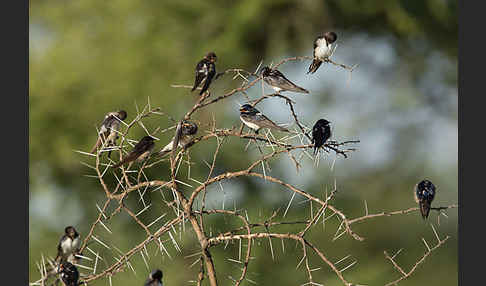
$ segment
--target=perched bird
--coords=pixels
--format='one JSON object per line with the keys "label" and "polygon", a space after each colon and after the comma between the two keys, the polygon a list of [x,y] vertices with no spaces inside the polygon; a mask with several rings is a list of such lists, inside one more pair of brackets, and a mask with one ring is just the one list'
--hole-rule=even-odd
{"label": "perched bird", "polygon": [[161,270],[157,269],[152,271],[145,283],[144,286],[163,286],[162,280],[163,274]]}
{"label": "perched bird", "polygon": [[[114,146],[117,138],[119,137],[117,133],[120,126],[120,122],[126,119],[127,115],[126,111],[122,110],[116,112],[110,112],[106,114],[104,119],[99,130],[98,137],[97,141],[89,153],[95,153],[97,149],[103,144],[103,141],[106,141],[106,146]],[[109,157],[111,154],[111,150],[108,155]]]}
{"label": "perched bird", "polygon": [[215,62],[217,61],[217,55],[213,52],[209,52],[202,60],[197,63],[195,70],[196,72],[194,85],[191,91],[193,91],[204,82],[202,89],[198,95],[202,95],[209,87],[214,76],[215,76],[216,72]]}
{"label": "perched bird", "polygon": [[324,144],[331,136],[331,129],[329,125],[330,122],[325,119],[319,119],[315,124],[313,127],[312,132],[312,142],[314,145],[314,155],[315,155],[320,147],[324,145]]}
{"label": "perched bird", "polygon": [[244,105],[240,107],[240,119],[245,125],[254,130],[257,135],[260,128],[267,128],[276,129],[280,131],[286,132],[290,132],[289,130],[283,127],[279,126],[269,119],[259,111],[255,108],[248,104],[244,104]]}
{"label": "perched bird", "polygon": [[432,182],[426,179],[420,182],[416,185],[414,189],[414,193],[415,201],[419,204],[422,217],[425,219],[428,217],[431,206],[431,204],[434,198],[436,192],[436,188]]}
{"label": "perched bird", "polygon": [[73,226],[67,226],[65,229],[65,234],[61,238],[57,247],[58,251],[57,256],[55,260],[60,263],[67,261],[72,262],[76,259],[75,254],[79,252],[79,249],[81,242],[80,236],[76,230]]}
{"label": "perched bird", "polygon": [[337,37],[336,33],[332,32],[326,32],[323,36],[319,36],[315,39],[314,43],[313,56],[313,60],[308,70],[307,74],[311,73],[315,73],[322,63],[322,62],[330,57],[332,52],[332,43],[336,42]]}
{"label": "perched bird", "polygon": [[129,162],[136,160],[139,162],[144,160],[145,159],[149,156],[151,151],[154,147],[155,143],[154,142],[154,138],[150,136],[144,136],[134,147],[130,153],[123,159],[120,162],[113,166],[113,168],[117,168],[122,165]]}
{"label": "perched bird", "polygon": [[278,93],[281,91],[291,91],[299,93],[309,93],[309,91],[303,88],[296,85],[286,78],[281,72],[276,69],[272,69],[266,66],[261,69],[260,73],[263,77],[263,80],[269,85]]}
{"label": "perched bird", "polygon": [[65,263],[60,264],[59,269],[60,277],[62,281],[65,286],[78,286],[79,273],[76,267],[72,264],[68,262],[63,262]]}
{"label": "perched bird", "polygon": [[[197,132],[198,131],[198,127],[195,123],[185,120],[182,123],[181,137],[178,140],[178,147],[182,148],[183,147],[191,141],[193,137]],[[173,138],[170,143],[167,144],[164,148],[159,151],[159,155],[164,155],[172,151],[174,139],[176,138]]]}

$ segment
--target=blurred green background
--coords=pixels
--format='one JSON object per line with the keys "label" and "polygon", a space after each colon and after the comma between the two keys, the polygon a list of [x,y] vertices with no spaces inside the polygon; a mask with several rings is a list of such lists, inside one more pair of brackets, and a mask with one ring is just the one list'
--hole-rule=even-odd
{"label": "blurred green background", "polygon": [[[237,1],[163,1],[147,0],[77,1],[30,1],[29,34],[29,218],[29,281],[39,279],[36,263],[43,255],[55,257],[57,243],[66,225],[74,225],[84,238],[97,215],[96,204],[103,205],[104,192],[95,179],[86,176],[94,173],[81,162],[93,164],[93,159],[73,151],[89,151],[96,139],[96,127],[107,112],[125,108],[130,121],[148,101],[178,120],[198,98],[186,89],[169,87],[173,84],[193,85],[195,64],[210,50],[218,54],[217,71],[234,68],[254,70],[261,61],[265,64],[275,63],[286,57],[312,54],[313,39],[319,34],[333,29],[338,35],[338,47],[333,57],[334,61],[348,65],[359,64],[350,79],[347,71],[331,65],[322,65],[314,75],[305,75],[310,61],[287,63],[279,68],[293,81],[311,91],[311,96],[288,93],[296,102],[296,111],[308,127],[321,117],[332,121],[334,140],[360,139],[357,149],[347,160],[330,153],[321,156],[318,168],[307,158],[298,174],[287,156],[271,162],[271,174],[316,195],[331,189],[335,180],[339,189],[334,203],[350,217],[363,215],[365,201],[371,213],[416,207],[412,192],[413,186],[424,177],[430,179],[439,188],[433,206],[457,204],[458,181],[457,2],[444,0],[322,1],[253,0]],[[382,285],[399,277],[382,252],[392,253],[404,248],[396,260],[407,270],[425,251],[421,238],[434,245],[435,237],[429,223],[434,224],[441,236],[450,235],[451,239],[400,285],[457,285],[457,209],[451,209],[438,222],[436,211],[424,222],[418,213],[375,219],[355,226],[355,230],[367,239],[359,243],[346,235],[331,243],[338,224],[336,218],[326,221],[325,229],[318,225],[307,235],[333,262],[351,254],[339,267],[358,261],[343,274],[350,281],[368,285]],[[209,206],[247,209],[251,222],[260,221],[280,207],[279,221],[291,195],[287,190],[255,179],[240,179],[224,183],[224,192],[216,184],[208,192]],[[254,248],[247,278],[261,285],[299,285],[307,282],[303,266],[296,267],[302,256],[299,247],[294,242],[285,242],[285,253],[279,240],[272,240],[275,256],[272,262],[268,240],[260,240]],[[148,266],[163,268],[165,285],[192,285],[200,265],[189,267],[198,257],[185,257],[198,251],[189,226],[177,240],[182,249],[180,254],[170,242],[165,244],[171,257],[157,251],[153,244],[149,250]],[[96,227],[96,236],[125,252],[144,239],[144,231],[124,213],[107,223],[113,234]],[[214,116],[220,129],[239,125],[238,106],[248,100],[240,94],[208,108],[193,117],[201,123],[199,134],[204,134]],[[255,150],[243,152],[246,142],[232,138],[224,145],[217,162],[216,174],[245,167],[259,155]],[[238,259],[238,243],[212,248],[220,285],[232,285],[230,278],[240,277],[239,265],[227,259]],[[193,177],[203,181],[208,169],[203,160],[211,162],[215,144],[214,140],[191,149]],[[113,285],[141,285],[149,273],[141,256],[136,254],[131,261],[136,273],[128,270],[113,277]],[[293,124],[286,104],[276,98],[260,103],[259,109],[277,122]],[[152,228],[165,222],[173,213],[163,205],[159,191],[145,195],[154,206],[140,217],[147,224],[166,212],[168,214]],[[327,285],[341,285],[328,268],[313,257],[311,261],[315,281]],[[206,221],[207,231],[213,234],[236,227],[240,223],[221,217]],[[296,196],[285,220],[302,219],[309,214],[309,205]],[[218,96],[241,83],[226,75],[211,84],[212,96]],[[149,131],[174,125],[166,116],[153,116],[143,120]],[[91,245],[106,257],[99,267],[110,266],[117,251]],[[168,179],[166,164],[149,172],[153,178]],[[136,212],[144,207],[134,194],[126,203]],[[128,137],[137,141],[145,132],[137,126]],[[249,98],[255,99],[262,91],[259,84],[248,92]],[[171,133],[158,134],[160,147],[171,138]],[[100,279],[91,285],[108,285],[108,279]],[[294,227],[272,229],[295,232]],[[249,280],[242,285],[253,285]]]}

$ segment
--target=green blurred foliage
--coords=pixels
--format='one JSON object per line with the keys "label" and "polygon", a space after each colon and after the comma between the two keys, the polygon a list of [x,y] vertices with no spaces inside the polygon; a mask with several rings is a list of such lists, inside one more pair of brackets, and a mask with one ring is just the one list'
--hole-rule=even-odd
{"label": "green blurred foliage", "polygon": [[[87,159],[72,150],[89,150],[96,140],[96,127],[108,111],[127,109],[129,121],[136,115],[136,104],[141,109],[150,97],[152,107],[159,107],[177,120],[197,99],[185,89],[171,88],[171,84],[193,84],[194,65],[210,50],[218,55],[217,71],[236,67],[253,70],[262,59],[275,62],[288,55],[306,55],[310,53],[313,39],[324,30],[345,30],[344,41],[353,34],[389,37],[405,72],[417,83],[423,78],[427,60],[435,50],[442,52],[453,62],[457,62],[457,2],[440,0],[412,1],[384,0],[368,1],[350,0],[328,1],[253,0],[239,1],[135,1],[123,0],[101,1],[30,1],[29,98],[29,176],[31,197],[36,193],[49,193],[56,189],[68,203],[78,206],[82,213],[82,222],[76,228],[85,235],[98,214],[94,203],[103,204],[103,192],[96,180],[82,176],[90,171],[79,162]],[[355,227],[367,240],[358,242],[346,237],[330,243],[338,224],[330,219],[324,231],[318,226],[308,234],[309,239],[319,242],[318,247],[335,260],[350,254],[361,262],[345,272],[347,279],[373,285],[391,281],[398,275],[384,258],[383,250],[405,249],[399,260],[407,268],[425,251],[420,239],[423,235],[430,242],[435,241],[430,226],[415,214],[379,219]],[[426,173],[441,178],[444,196],[435,198],[438,205],[457,203],[457,165],[451,169],[437,171],[422,160],[406,166],[401,164],[411,148],[405,146],[416,143],[422,133],[414,129],[404,130],[394,151],[395,158],[386,165],[363,170],[357,174],[347,175],[344,167],[353,165],[352,157],[341,166],[341,173],[337,174],[338,185],[347,191],[335,203],[351,217],[363,214],[363,199],[367,201],[374,211],[402,209],[414,206],[411,196],[412,185]],[[301,256],[294,242],[286,242],[284,254],[280,241],[274,240],[275,260],[269,255],[268,239],[256,242],[248,278],[262,285],[296,285],[306,280],[303,269],[294,270]],[[457,285],[457,212],[452,210],[448,220],[441,219],[441,229],[452,236],[445,246],[430,257],[404,285]],[[237,208],[247,208],[249,216],[255,219],[270,215],[273,210],[287,204],[290,194],[276,186],[265,184],[253,179],[242,179],[235,183],[245,193]],[[186,229],[182,237],[185,246],[181,254],[170,248],[171,259],[159,253],[149,259],[150,266],[164,268],[164,280],[167,285],[185,285],[196,277],[199,265],[188,268],[196,258],[182,259],[197,251],[190,231]],[[55,229],[31,216],[31,230],[35,228],[38,233],[30,235],[30,282],[39,277],[35,264],[44,253],[53,256],[63,228]],[[104,237],[124,252],[144,239],[144,233],[127,215],[121,214],[109,226],[115,234]],[[232,138],[218,157],[216,173],[244,168],[257,153],[241,152],[246,143]],[[239,277],[239,267],[226,258],[238,259],[238,244],[231,245],[225,251],[221,245],[212,250],[221,285],[229,284],[228,276]],[[201,124],[201,135],[215,116],[219,127],[239,126],[238,116],[221,108],[225,102],[194,115]],[[190,173],[203,179],[208,169],[202,161],[211,161],[215,145],[204,144],[191,150],[191,157],[196,164]],[[141,285],[147,274],[143,261],[139,257],[134,263],[136,275],[126,272],[113,277],[114,285]],[[324,186],[331,188],[333,173],[321,162],[321,176],[306,183],[307,192],[320,194]],[[340,285],[334,275],[314,257],[311,261],[313,267],[323,267],[313,273],[315,280],[328,285]],[[226,76],[213,83],[211,90],[217,95],[240,84]],[[169,127],[174,124],[164,116],[154,116],[143,121],[149,130]],[[234,222],[219,217],[207,221],[213,233],[236,226]],[[422,102],[421,94],[411,94],[398,87],[394,92],[404,92],[403,100],[394,103],[397,107]],[[301,219],[309,212],[308,204],[289,212],[288,220]],[[340,99],[313,93],[318,106],[332,105]],[[425,103],[440,110],[444,94],[437,97],[425,96]],[[148,172],[153,178],[167,179],[168,173],[161,167]],[[144,134],[143,128],[133,128],[128,137],[137,140]],[[444,111],[445,117],[457,122],[457,108]],[[441,80],[456,86],[456,70]],[[152,202],[161,210],[160,193],[150,194]],[[274,167],[275,177],[286,177],[284,169]],[[70,210],[53,210],[59,220]],[[137,210],[137,197],[131,197],[127,203]],[[143,219],[151,221],[161,214],[147,213]],[[162,142],[170,139],[171,132],[161,135]],[[92,285],[103,285],[108,281],[100,280]],[[270,202],[266,195],[280,198]],[[399,194],[391,190],[409,190]],[[433,212],[430,221],[437,222]],[[362,63],[358,69],[368,69]]]}

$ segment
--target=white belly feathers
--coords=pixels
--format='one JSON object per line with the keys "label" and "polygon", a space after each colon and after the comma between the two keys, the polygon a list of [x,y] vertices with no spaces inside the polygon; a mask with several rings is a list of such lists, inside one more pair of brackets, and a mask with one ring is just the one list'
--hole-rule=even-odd
{"label": "white belly feathers", "polygon": [[319,59],[323,60],[331,55],[331,51],[332,51],[330,44],[329,46],[326,46],[325,44],[321,44],[323,45],[316,47],[315,54]]}

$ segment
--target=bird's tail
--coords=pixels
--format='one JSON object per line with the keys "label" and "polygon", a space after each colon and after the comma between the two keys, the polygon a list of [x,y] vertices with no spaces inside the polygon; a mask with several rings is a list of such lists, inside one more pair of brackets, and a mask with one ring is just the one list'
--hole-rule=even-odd
{"label": "bird's tail", "polygon": [[199,79],[197,75],[196,75],[193,87],[191,90],[192,93],[195,89],[196,91],[196,89],[200,83],[198,79]]}
{"label": "bird's tail", "polygon": [[420,207],[420,211],[423,218],[424,219],[428,218],[428,217],[430,210],[431,205],[430,204],[428,201],[422,201],[419,203]]}
{"label": "bird's tail", "polygon": [[102,137],[100,136],[99,135],[97,141],[91,150],[90,153],[94,154],[99,146],[101,145],[102,141]]}
{"label": "bird's tail", "polygon": [[309,92],[309,91],[301,87],[297,86],[296,85],[296,90],[293,91],[297,92],[304,93],[308,94]]}
{"label": "bird's tail", "polygon": [[317,59],[313,59],[313,60],[310,66],[309,67],[308,72],[307,74],[311,73],[311,74],[315,73],[322,63],[323,62]]}
{"label": "bird's tail", "polygon": [[160,150],[157,154],[158,157],[163,157],[171,152],[171,150],[169,151]]}
{"label": "bird's tail", "polygon": [[130,155],[128,156],[123,159],[118,163],[113,166],[112,168],[117,168],[129,161],[131,160],[131,156]]}
{"label": "bird's tail", "polygon": [[60,263],[62,259],[62,255],[60,254],[58,254],[55,259],[54,258],[55,263],[60,264]]}
{"label": "bird's tail", "polygon": [[210,80],[206,79],[204,84],[199,94],[199,95],[203,95],[208,89],[210,84]]}
{"label": "bird's tail", "polygon": [[281,126],[276,125],[276,127],[279,131],[286,132],[290,132],[288,129]]}
{"label": "bird's tail", "polygon": [[203,95],[206,91],[207,89],[208,91],[209,86],[210,85],[205,83],[203,86],[203,87],[199,93],[199,95]]}
{"label": "bird's tail", "polygon": [[124,162],[124,160],[121,161],[113,166],[111,167],[113,168],[117,168],[121,166]]}
{"label": "bird's tail", "polygon": [[156,154],[159,156],[164,156],[172,151],[173,143],[173,141],[172,141],[169,143]]}

